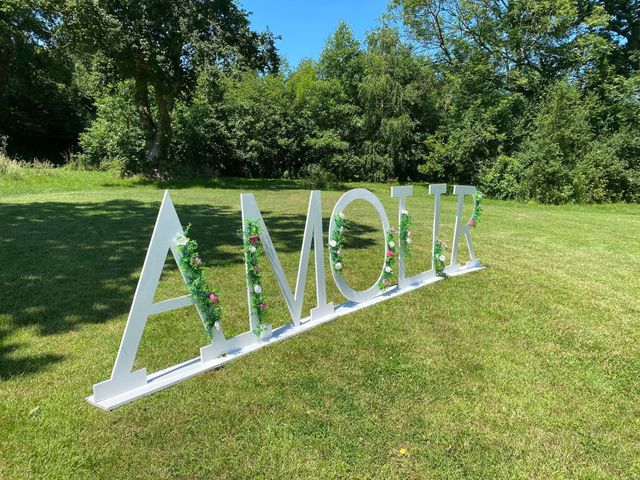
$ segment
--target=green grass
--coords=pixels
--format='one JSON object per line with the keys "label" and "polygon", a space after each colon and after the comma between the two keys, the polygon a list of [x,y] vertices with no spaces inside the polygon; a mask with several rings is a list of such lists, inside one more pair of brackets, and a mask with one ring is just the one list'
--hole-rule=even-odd
{"label": "green grass", "polygon": [[[439,283],[339,319],[109,413],[84,402],[93,384],[109,376],[164,188],[169,186],[182,223],[193,223],[192,234],[200,243],[210,282],[222,292],[227,334],[247,330],[242,258],[236,232],[240,226],[239,193],[254,191],[291,284],[295,277],[309,193],[297,183],[223,180],[158,185],[137,180],[121,181],[107,173],[57,171],[0,180],[0,478],[231,478],[640,478],[640,205],[622,205],[549,207],[486,200],[480,225],[474,232],[476,251],[488,269]],[[187,309],[150,318],[136,364],[152,371],[195,356],[206,338],[195,312]],[[382,237],[367,205],[355,204],[346,212],[356,225],[350,235],[345,276],[358,288],[370,285],[377,276],[366,267],[381,264]],[[416,225],[412,273],[428,268],[433,202],[419,186],[409,203]],[[266,290],[271,306],[268,319],[276,326],[287,322],[286,309],[273,280]],[[168,261],[157,298],[184,294],[177,270]],[[387,185],[367,185],[381,198],[393,222],[398,212]],[[443,203],[443,236],[450,244],[455,205],[449,197]],[[340,191],[323,192],[325,224]],[[313,306],[313,284],[309,275],[305,311]],[[333,284],[328,281],[330,301],[342,302]]]}

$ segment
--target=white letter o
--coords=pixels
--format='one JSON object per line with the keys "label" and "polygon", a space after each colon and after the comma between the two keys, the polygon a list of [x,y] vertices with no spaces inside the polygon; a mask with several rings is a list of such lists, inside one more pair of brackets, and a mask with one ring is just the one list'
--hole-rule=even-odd
{"label": "white letter o", "polygon": [[384,243],[385,249],[380,274],[373,286],[364,291],[356,291],[349,286],[342,275],[337,274],[332,261],[330,261],[332,274],[335,283],[339,291],[349,300],[359,303],[369,300],[377,296],[381,292],[377,284],[381,279],[384,272],[386,253],[386,232],[388,232],[390,227],[387,215],[379,199],[371,192],[362,188],[357,188],[346,192],[338,201],[335,205],[331,215],[329,230],[329,239],[335,228],[335,217],[345,210],[348,205],[355,200],[361,199],[370,203],[376,211],[379,217],[383,229]]}

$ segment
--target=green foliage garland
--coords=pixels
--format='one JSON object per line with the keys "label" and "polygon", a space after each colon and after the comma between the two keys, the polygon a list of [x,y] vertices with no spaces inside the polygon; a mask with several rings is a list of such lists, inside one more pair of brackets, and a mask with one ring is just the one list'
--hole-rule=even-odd
{"label": "green foliage garland", "polygon": [[472,216],[468,223],[470,226],[475,227],[482,212],[481,202],[483,195],[480,191],[476,191],[473,196],[474,200],[474,207],[473,211]]}
{"label": "green foliage garland", "polygon": [[207,286],[204,270],[204,264],[198,252],[198,245],[196,241],[188,237],[190,228],[190,225],[185,228],[184,233],[176,238],[177,250],[180,256],[178,262],[190,296],[200,312],[207,337],[212,341],[214,329],[219,331],[222,315],[222,309],[218,292],[214,289],[212,289]]}
{"label": "green foliage garland", "polygon": [[404,260],[411,258],[412,252],[410,244],[412,243],[411,234],[412,218],[406,210],[402,210],[401,214],[399,230],[399,235],[402,248],[401,253]]}
{"label": "green foliage garland", "polygon": [[250,292],[251,304],[252,309],[256,316],[257,320],[257,325],[254,330],[254,334],[259,337],[263,335],[265,328],[264,316],[267,305],[263,291],[262,280],[259,264],[259,261],[264,252],[260,240],[261,228],[258,220],[247,220],[247,225],[244,231],[243,240],[243,244],[245,259],[247,270],[247,279]]}
{"label": "green foliage garland", "polygon": [[447,278],[448,276],[445,272],[445,259],[444,250],[448,248],[446,244],[443,240],[438,240],[435,246],[433,255],[436,275],[443,278]]}
{"label": "green foliage garland", "polygon": [[341,212],[333,218],[335,225],[329,241],[330,258],[334,270],[338,275],[342,275],[342,271],[344,264],[341,251],[344,246],[344,232],[350,228],[350,224],[346,219],[344,213]]}
{"label": "green foliage garland", "polygon": [[384,289],[390,286],[393,275],[393,269],[397,246],[395,242],[395,227],[386,232],[386,243],[385,264],[382,276],[378,284],[379,289]]}

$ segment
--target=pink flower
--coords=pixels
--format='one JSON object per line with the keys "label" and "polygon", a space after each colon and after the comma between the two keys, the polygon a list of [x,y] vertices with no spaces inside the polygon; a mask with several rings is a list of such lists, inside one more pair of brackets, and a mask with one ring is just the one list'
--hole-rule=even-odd
{"label": "pink flower", "polygon": [[395,253],[391,250],[387,250],[386,255],[388,257],[392,257],[394,254]]}
{"label": "pink flower", "polygon": [[211,303],[215,303],[217,302],[219,298],[217,294],[212,292],[209,296],[209,301],[210,299]]}
{"label": "pink flower", "polygon": [[387,279],[383,279],[383,285],[386,286],[390,283],[389,282]]}
{"label": "pink flower", "polygon": [[258,236],[254,234],[255,235],[251,235],[249,238],[250,243],[254,244],[257,243],[258,239]]}
{"label": "pink flower", "polygon": [[202,261],[199,256],[195,256],[192,261],[193,261],[193,264],[197,266],[201,266],[202,265]]}
{"label": "pink flower", "polygon": [[472,218],[468,223],[470,226],[475,227],[476,224],[474,220]]}
{"label": "pink flower", "polygon": [[259,306],[260,309],[265,309],[267,308],[267,304],[265,303],[260,303]]}
{"label": "pink flower", "polygon": [[397,229],[394,225],[394,227],[391,227],[391,232],[395,234],[396,232],[397,234]]}

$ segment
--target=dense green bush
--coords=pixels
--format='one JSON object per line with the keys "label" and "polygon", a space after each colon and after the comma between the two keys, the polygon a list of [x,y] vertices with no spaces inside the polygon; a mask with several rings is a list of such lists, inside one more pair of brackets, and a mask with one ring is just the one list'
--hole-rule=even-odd
{"label": "dense green bush", "polygon": [[639,135],[628,128],[612,133],[613,128],[609,119],[602,120],[599,115],[605,109],[600,100],[591,94],[585,94],[573,83],[561,80],[551,86],[540,105],[529,136],[523,141],[520,149],[511,155],[502,155],[493,163],[484,168],[481,174],[481,184],[487,193],[499,198],[533,199],[546,203],[631,201],[638,201]]}
{"label": "dense green bush", "polygon": [[74,161],[77,167],[106,170],[111,169],[117,170],[123,175],[128,175],[145,171],[144,154],[145,141],[143,132],[139,125],[136,109],[131,101],[132,87],[130,83],[122,83],[118,89],[99,98],[96,102],[97,113],[96,118],[88,129],[80,135],[79,143],[83,152],[74,156]]}
{"label": "dense green bush", "polygon": [[336,175],[326,169],[317,163],[304,166],[301,170],[300,175],[304,180],[304,184],[311,189],[334,189],[340,186]]}

